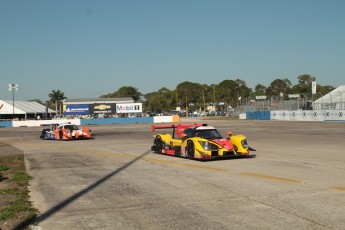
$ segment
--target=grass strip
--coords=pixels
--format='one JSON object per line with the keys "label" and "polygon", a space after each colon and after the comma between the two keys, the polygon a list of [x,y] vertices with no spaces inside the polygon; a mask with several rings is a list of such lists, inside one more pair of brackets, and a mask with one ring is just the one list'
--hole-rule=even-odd
{"label": "grass strip", "polygon": [[29,224],[33,223],[38,212],[38,210],[33,207],[29,199],[29,192],[28,187],[29,183],[32,178],[26,171],[24,158],[24,154],[19,150],[0,142],[0,230],[21,229],[28,229]]}

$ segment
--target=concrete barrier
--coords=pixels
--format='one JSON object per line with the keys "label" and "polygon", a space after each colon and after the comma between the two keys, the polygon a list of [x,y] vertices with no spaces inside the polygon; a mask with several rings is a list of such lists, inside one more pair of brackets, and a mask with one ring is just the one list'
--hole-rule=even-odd
{"label": "concrete barrier", "polygon": [[80,119],[57,119],[55,120],[35,120],[17,121],[12,121],[12,127],[33,127],[48,126],[52,124],[62,124],[69,123],[77,125],[80,125]]}
{"label": "concrete barrier", "polygon": [[118,124],[125,124],[148,123],[163,123],[168,122],[168,123],[172,122],[176,123],[181,121],[179,116],[157,116],[155,117],[146,117],[124,118],[110,118],[88,119],[65,119],[43,120],[36,120],[14,121],[0,121],[0,127],[8,128],[15,127],[38,127],[49,126],[52,124],[63,124],[68,123],[78,125],[95,125]]}
{"label": "concrete barrier", "polygon": [[157,116],[153,117],[153,123],[166,123],[173,122],[172,116]]}
{"label": "concrete barrier", "polygon": [[94,119],[81,119],[81,125],[97,125],[116,124],[127,124],[146,123],[153,123],[154,118],[152,117],[138,117],[134,118],[112,118]]}
{"label": "concrete barrier", "polygon": [[181,122],[180,121],[180,116],[176,115],[172,116],[172,122],[177,123]]}
{"label": "concrete barrier", "polygon": [[345,110],[299,110],[295,111],[271,111],[270,114],[271,120],[276,120],[307,121],[345,121]]}
{"label": "concrete barrier", "polygon": [[327,121],[345,121],[345,110],[331,110],[329,111],[325,111],[324,114],[324,120]]}
{"label": "concrete barrier", "polygon": [[[90,119],[69,119],[47,120],[38,120],[16,121],[0,121],[0,128],[23,127],[33,127],[48,126],[52,124],[60,124],[69,123],[77,125],[94,125],[117,124],[125,124],[148,123],[179,123],[181,119],[178,115],[174,116],[162,116],[148,117],[126,118],[112,118]],[[240,119],[255,120],[278,120],[301,121],[345,121],[345,110],[307,110],[287,111],[284,110],[280,111],[259,111],[247,112],[241,115]]]}
{"label": "concrete barrier", "polygon": [[249,120],[270,120],[270,111],[250,111],[246,112],[246,119]]}
{"label": "concrete barrier", "polygon": [[12,122],[10,121],[0,121],[0,128],[11,128],[12,126]]}
{"label": "concrete barrier", "polygon": [[247,118],[246,113],[242,113],[240,114],[239,115],[239,119],[242,120],[246,120]]}

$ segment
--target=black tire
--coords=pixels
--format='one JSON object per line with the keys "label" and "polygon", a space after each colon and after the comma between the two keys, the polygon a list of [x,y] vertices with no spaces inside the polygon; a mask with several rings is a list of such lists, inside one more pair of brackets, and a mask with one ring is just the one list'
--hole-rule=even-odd
{"label": "black tire", "polygon": [[235,145],[233,145],[235,151],[237,152],[238,151],[238,147]]}
{"label": "black tire", "polygon": [[63,138],[63,133],[61,129],[59,132],[59,140],[62,140]]}
{"label": "black tire", "polygon": [[174,155],[178,157],[181,157],[181,147],[180,146],[177,146],[172,148],[174,150],[175,154]]}
{"label": "black tire", "polygon": [[163,146],[163,142],[160,136],[157,136],[155,140],[155,144],[156,148],[155,151],[157,153],[162,153]]}
{"label": "black tire", "polygon": [[195,151],[194,143],[191,141],[190,140],[187,144],[186,152],[189,159],[194,159],[194,155]]}

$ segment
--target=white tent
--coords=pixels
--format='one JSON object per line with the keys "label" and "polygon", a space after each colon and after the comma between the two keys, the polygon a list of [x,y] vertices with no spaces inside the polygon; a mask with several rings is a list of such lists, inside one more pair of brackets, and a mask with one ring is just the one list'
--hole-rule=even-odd
{"label": "white tent", "polygon": [[330,109],[335,110],[333,109],[340,110],[344,110],[345,108],[345,85],[341,85],[335,89],[317,100],[316,99],[313,103],[313,106],[314,110],[328,110]]}
{"label": "white tent", "polygon": [[[46,108],[45,106],[33,101],[32,102],[26,101],[14,101],[14,102],[10,100],[0,100],[0,115],[9,115],[13,114],[18,115],[24,115],[25,117],[29,114],[41,114],[41,115],[46,113]],[[48,109],[48,113],[55,113],[55,111],[50,109]],[[14,107],[13,106],[14,103]]]}

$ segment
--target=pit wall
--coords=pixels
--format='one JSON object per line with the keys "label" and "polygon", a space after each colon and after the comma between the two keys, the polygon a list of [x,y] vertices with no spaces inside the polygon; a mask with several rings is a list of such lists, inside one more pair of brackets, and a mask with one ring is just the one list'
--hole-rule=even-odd
{"label": "pit wall", "polygon": [[262,111],[246,112],[245,117],[246,120],[277,120],[298,121],[345,121],[345,110],[305,110],[289,111],[281,110],[279,111]]}
{"label": "pit wall", "polygon": [[[245,119],[248,120],[270,120],[270,115],[269,111],[256,111],[254,112],[246,112]],[[244,118],[242,115],[240,118]]]}
{"label": "pit wall", "polygon": [[150,123],[155,123],[180,122],[180,116],[157,116],[155,117],[148,117],[126,118],[112,118],[90,119],[67,119],[45,120],[38,120],[16,121],[0,121],[0,127],[4,128],[19,127],[33,127],[48,126],[52,124],[58,124],[69,123],[77,125],[95,125],[118,124],[127,124]]}
{"label": "pit wall", "polygon": [[31,127],[44,126],[48,126],[52,124],[61,124],[70,122],[71,124],[80,125],[80,119],[60,119],[58,120],[36,120],[18,121],[12,121],[12,126],[10,127]]}
{"label": "pit wall", "polygon": [[1,121],[0,124],[0,128],[7,128],[12,127],[12,122],[10,121]]}

